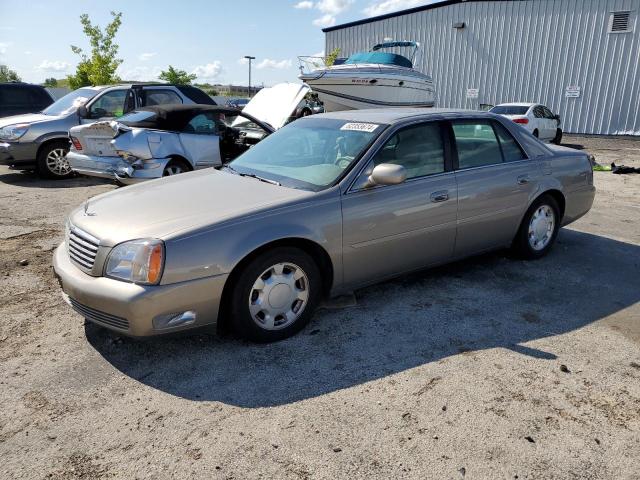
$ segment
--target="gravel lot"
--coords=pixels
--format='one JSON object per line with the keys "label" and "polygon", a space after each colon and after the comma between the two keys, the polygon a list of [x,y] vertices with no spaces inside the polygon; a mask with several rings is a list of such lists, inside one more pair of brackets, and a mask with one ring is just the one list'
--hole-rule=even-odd
{"label": "gravel lot", "polygon": [[[61,240],[64,215],[90,196],[116,188],[108,183],[79,178],[58,183],[0,168],[0,478],[124,478],[398,478],[491,479],[640,478],[640,175],[595,174],[598,193],[592,212],[561,232],[552,254],[537,262],[517,261],[503,251],[356,291],[357,306],[323,309],[300,335],[273,345],[251,345],[228,336],[193,335],[144,341],[121,338],[85,322],[62,301],[51,268],[52,251]],[[640,140],[567,137],[566,142],[595,153],[598,161],[640,166]]]}

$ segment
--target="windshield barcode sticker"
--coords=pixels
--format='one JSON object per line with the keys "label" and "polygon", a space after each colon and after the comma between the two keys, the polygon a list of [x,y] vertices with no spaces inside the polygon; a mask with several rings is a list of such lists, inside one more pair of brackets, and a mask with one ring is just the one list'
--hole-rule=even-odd
{"label": "windshield barcode sticker", "polygon": [[370,133],[376,130],[379,126],[378,124],[364,123],[345,123],[339,130],[361,131]]}

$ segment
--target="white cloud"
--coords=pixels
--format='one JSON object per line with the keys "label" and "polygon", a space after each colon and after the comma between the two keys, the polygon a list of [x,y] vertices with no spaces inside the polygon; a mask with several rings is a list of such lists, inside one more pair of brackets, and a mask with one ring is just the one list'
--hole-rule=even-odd
{"label": "white cloud", "polygon": [[248,59],[243,57],[242,57],[238,59],[237,63],[241,65],[245,65],[248,64]]}
{"label": "white cloud", "polygon": [[313,8],[313,1],[303,0],[294,5],[294,8],[299,9],[309,9]]}
{"label": "white cloud", "polygon": [[354,2],[354,0],[320,0],[315,3],[315,8],[325,15],[313,20],[313,25],[323,27],[333,26],[336,22],[336,16],[349,8]]}
{"label": "white cloud", "polygon": [[61,61],[54,61],[44,60],[35,68],[38,70],[53,72],[64,72],[68,70],[71,66],[69,63]]}
{"label": "white cloud", "polygon": [[6,53],[7,49],[11,44],[11,42],[0,42],[0,55],[2,55]]}
{"label": "white cloud", "polygon": [[374,2],[364,9],[363,13],[368,16],[376,16],[388,13],[410,8],[421,5],[432,3],[433,0],[383,0]]}
{"label": "white cloud", "polygon": [[32,52],[30,51],[24,51],[24,55],[32,55]]}
{"label": "white cloud", "polygon": [[217,60],[213,62],[205,65],[196,66],[192,73],[196,75],[198,79],[208,81],[217,79],[222,72],[222,67],[221,62]]}
{"label": "white cloud", "polygon": [[258,69],[270,68],[271,69],[284,69],[291,68],[293,62],[289,59],[286,59],[279,61],[274,60],[266,58],[257,64],[256,67]]}
{"label": "white cloud", "polygon": [[127,68],[122,66],[118,67],[116,74],[125,81],[157,81],[162,69],[157,66],[152,67],[146,66],[139,66],[132,68]]}
{"label": "white cloud", "polygon": [[139,60],[142,61],[147,61],[157,55],[157,52],[149,52],[145,53],[141,53],[138,57]]}
{"label": "white cloud", "polygon": [[323,15],[323,16],[313,20],[313,25],[320,27],[327,27],[332,26],[336,24],[336,20],[335,16],[328,14]]}

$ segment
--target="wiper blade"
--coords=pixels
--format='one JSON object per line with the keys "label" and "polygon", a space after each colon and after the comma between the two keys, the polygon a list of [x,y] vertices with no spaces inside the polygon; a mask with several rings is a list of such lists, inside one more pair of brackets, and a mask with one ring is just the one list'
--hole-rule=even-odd
{"label": "wiper blade", "polygon": [[280,182],[262,177],[259,176],[255,174],[239,173],[238,171],[238,174],[244,177],[247,177],[254,178],[263,182],[279,186],[283,186]]}
{"label": "wiper blade", "polygon": [[234,173],[243,177],[248,177],[256,179],[263,182],[268,183],[279,186],[283,186],[280,182],[262,177],[259,176],[255,174],[243,173],[238,171],[229,165],[225,165],[221,168],[225,168],[230,170]]}

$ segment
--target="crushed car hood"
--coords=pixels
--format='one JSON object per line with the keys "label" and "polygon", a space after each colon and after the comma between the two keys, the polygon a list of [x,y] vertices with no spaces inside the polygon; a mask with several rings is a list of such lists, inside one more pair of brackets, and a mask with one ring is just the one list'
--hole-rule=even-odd
{"label": "crushed car hood", "polygon": [[112,191],[90,199],[71,214],[70,220],[73,225],[100,239],[102,245],[111,246],[127,240],[143,238],[155,238],[166,239],[184,232],[192,231],[246,215],[257,213],[262,209],[271,208],[315,195],[311,192],[283,187],[222,171],[206,169],[147,182]]}
{"label": "crushed car hood", "polygon": [[61,117],[57,116],[46,115],[38,113],[33,113],[31,114],[23,114],[6,117],[0,119],[0,128],[10,125],[16,124],[27,123],[31,124],[44,121],[56,120]]}
{"label": "crushed car hood", "polygon": [[[249,102],[244,108],[243,112],[271,125],[276,130],[280,128],[286,124],[290,117],[294,114],[298,104],[311,89],[305,84],[289,83],[282,83],[271,87],[261,89]],[[240,117],[235,121],[241,121]]]}

